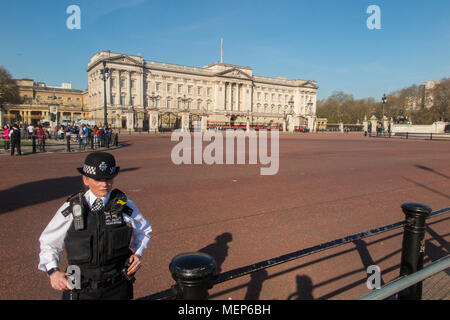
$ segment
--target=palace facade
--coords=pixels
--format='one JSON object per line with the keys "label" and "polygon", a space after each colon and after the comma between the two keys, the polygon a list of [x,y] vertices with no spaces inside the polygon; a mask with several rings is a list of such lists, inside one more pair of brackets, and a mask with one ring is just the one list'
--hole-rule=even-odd
{"label": "palace facade", "polygon": [[[22,102],[18,104],[3,104],[3,113],[2,122],[9,123],[30,124],[35,125],[47,122],[52,125],[59,123],[69,124],[79,119],[85,118],[89,116],[89,112],[87,104],[88,90],[83,90],[72,89],[70,83],[64,83],[60,86],[48,86],[43,82],[36,82],[32,79],[14,79]],[[54,114],[54,118],[52,122],[52,114]]]}
{"label": "palace facade", "polygon": [[[144,60],[141,56],[102,51],[93,55],[87,66],[88,78],[88,98],[89,119],[102,123],[104,115],[104,98],[106,93],[107,116],[108,122],[113,128],[125,128],[129,130],[147,130],[156,131],[164,129],[188,128],[194,120],[201,120],[202,125],[243,124],[254,126],[261,124],[283,126],[284,130],[293,131],[300,126],[305,126],[311,130],[315,130],[316,122],[316,106],[317,82],[309,80],[288,80],[283,77],[272,78],[253,75],[252,67],[227,64],[218,62],[201,67],[192,67]],[[109,78],[102,77],[102,71],[105,67],[109,69]]]}

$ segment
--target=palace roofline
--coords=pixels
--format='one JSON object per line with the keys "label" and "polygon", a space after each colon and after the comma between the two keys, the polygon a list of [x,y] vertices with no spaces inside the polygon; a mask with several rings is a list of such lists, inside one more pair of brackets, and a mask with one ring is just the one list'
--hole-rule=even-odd
{"label": "palace roofline", "polygon": [[[89,71],[99,63],[112,58],[125,57],[123,58],[130,57],[130,59],[137,58],[134,64],[135,66],[150,69],[157,69],[163,71],[176,72],[180,72],[212,77],[217,76],[218,72],[212,71],[207,69],[216,66],[221,66],[234,69],[254,70],[248,66],[242,66],[217,62],[201,67],[195,67],[169,63],[143,59],[142,56],[121,53],[109,51],[99,51],[93,56],[88,64],[86,71]],[[297,79],[289,80],[284,77],[271,77],[252,75],[253,82],[259,82],[278,85],[284,85],[298,87],[302,87],[307,84],[312,85],[305,88],[318,89],[317,82],[313,80]]]}

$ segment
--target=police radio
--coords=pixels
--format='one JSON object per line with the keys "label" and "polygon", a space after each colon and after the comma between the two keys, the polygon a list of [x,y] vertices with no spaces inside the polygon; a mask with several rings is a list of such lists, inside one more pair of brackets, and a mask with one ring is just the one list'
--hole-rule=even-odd
{"label": "police radio", "polygon": [[84,222],[81,205],[79,204],[74,204],[72,208],[72,211],[74,219],[74,227],[76,231],[78,231],[84,229]]}
{"label": "police radio", "polygon": [[76,231],[83,230],[85,226],[84,227],[84,222],[83,211],[81,195],[80,195],[79,199],[80,198],[78,203],[74,203],[72,207],[72,212],[74,220],[74,227]]}

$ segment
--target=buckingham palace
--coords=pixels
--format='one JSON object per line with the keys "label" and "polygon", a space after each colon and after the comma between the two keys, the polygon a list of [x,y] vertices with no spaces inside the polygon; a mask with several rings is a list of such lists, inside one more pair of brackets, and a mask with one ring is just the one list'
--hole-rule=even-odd
{"label": "buckingham palace", "polygon": [[107,121],[114,128],[125,128],[129,130],[141,130],[154,132],[179,128],[189,130],[194,122],[201,123],[202,128],[222,126],[246,125],[247,129],[261,125],[274,126],[284,131],[293,131],[302,126],[314,132],[316,125],[316,106],[317,82],[310,80],[289,80],[283,77],[265,77],[253,75],[252,67],[228,64],[218,62],[201,67],[194,67],[144,60],[141,56],[102,51],[95,54],[88,63],[88,103],[91,118],[103,123],[105,102],[107,109]]}

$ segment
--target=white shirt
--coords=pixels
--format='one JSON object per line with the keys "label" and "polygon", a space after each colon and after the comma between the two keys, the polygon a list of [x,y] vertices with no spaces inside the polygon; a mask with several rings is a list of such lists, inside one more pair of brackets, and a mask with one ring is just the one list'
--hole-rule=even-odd
{"label": "white shirt", "polygon": [[[69,206],[69,202],[65,202],[58,210],[39,238],[41,250],[39,256],[40,259],[38,269],[46,272],[47,271],[58,266],[60,260],[66,234],[73,221],[73,217],[71,213],[65,217],[61,212]],[[150,234],[152,230],[150,223],[144,217],[132,201],[127,198],[127,206],[133,210],[131,216],[123,215],[124,222],[131,224],[133,231],[133,239],[130,248],[133,249],[135,254],[142,256],[145,250],[149,246],[150,240]],[[85,193],[84,197],[91,208],[97,197],[89,190]],[[102,198],[104,206],[109,201],[110,193],[105,197]]]}

